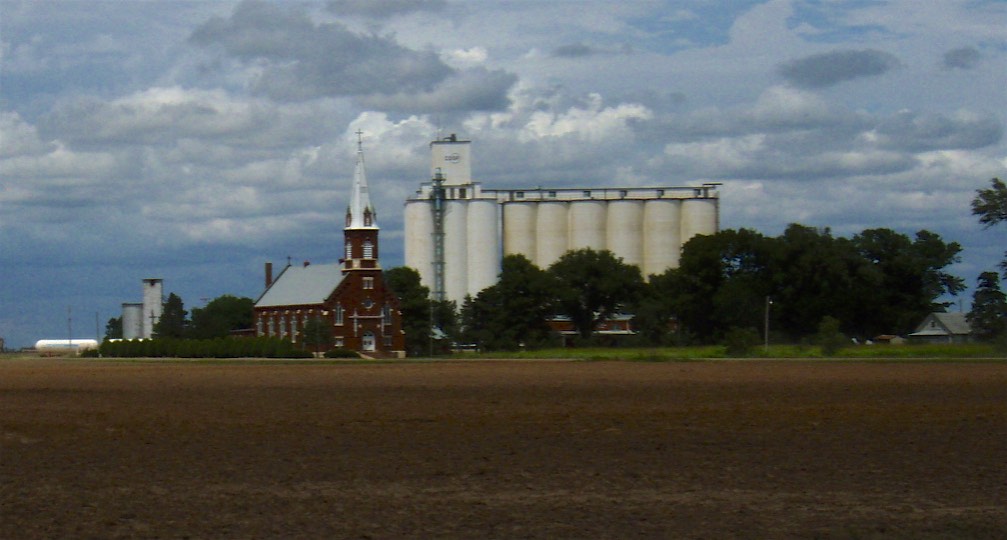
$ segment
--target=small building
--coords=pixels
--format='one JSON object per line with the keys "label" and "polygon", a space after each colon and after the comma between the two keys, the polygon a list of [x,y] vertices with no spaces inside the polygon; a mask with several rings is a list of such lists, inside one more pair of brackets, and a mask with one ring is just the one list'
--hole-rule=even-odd
{"label": "small building", "polygon": [[344,257],[334,264],[304,264],[298,267],[288,264],[273,281],[271,264],[266,264],[266,289],[256,302],[253,314],[255,335],[277,337],[296,343],[303,342],[304,326],[314,319],[322,321],[330,334],[331,346],[356,351],[369,356],[405,356],[405,342],[398,299],[386,284],[379,263],[378,227],[375,213],[370,203],[361,145],[358,141],[357,159],[350,204],[347,209],[344,231]]}
{"label": "small building", "polygon": [[953,313],[936,312],[930,314],[917,326],[915,331],[908,336],[911,343],[966,343],[972,341],[971,328],[964,313],[957,312]]}
{"label": "small building", "polygon": [[[592,336],[603,341],[614,343],[619,339],[634,335],[632,324],[633,315],[620,313],[598,322]],[[564,315],[559,315],[551,318],[546,321],[551,331],[561,336],[563,347],[569,346],[579,334],[571,318]]]}

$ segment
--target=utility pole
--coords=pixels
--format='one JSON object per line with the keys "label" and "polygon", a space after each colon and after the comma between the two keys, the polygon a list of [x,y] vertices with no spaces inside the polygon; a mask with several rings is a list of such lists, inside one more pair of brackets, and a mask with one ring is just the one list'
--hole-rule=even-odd
{"label": "utility pole", "polygon": [[769,327],[770,307],[773,303],[771,297],[767,295],[765,299],[765,305],[764,328],[764,350],[768,352],[769,344]]}

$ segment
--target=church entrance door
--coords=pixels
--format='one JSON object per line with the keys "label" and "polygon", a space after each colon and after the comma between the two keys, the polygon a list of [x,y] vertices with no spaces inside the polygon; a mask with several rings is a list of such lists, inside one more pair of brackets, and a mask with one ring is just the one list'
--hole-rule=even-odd
{"label": "church entrance door", "polygon": [[375,351],[376,347],[376,342],[374,333],[368,331],[363,334],[362,339],[362,350],[366,352],[371,352]]}

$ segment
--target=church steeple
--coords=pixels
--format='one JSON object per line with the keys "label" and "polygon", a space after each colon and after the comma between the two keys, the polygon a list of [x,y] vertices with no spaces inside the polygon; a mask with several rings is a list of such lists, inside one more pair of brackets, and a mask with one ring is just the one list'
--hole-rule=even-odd
{"label": "church steeple", "polygon": [[367,183],[362,146],[362,131],[357,131],[358,141],[356,164],[354,174],[351,196],[346,215],[346,225],[344,229],[344,256],[343,260],[344,272],[352,270],[379,270],[378,259],[378,238],[379,228],[376,222],[376,215],[370,202]]}
{"label": "church steeple", "polygon": [[365,228],[378,228],[376,221],[376,215],[370,202],[362,146],[362,136],[363,132],[358,130],[358,144],[355,169],[354,173],[350,204],[347,209],[346,220],[346,227],[354,229]]}

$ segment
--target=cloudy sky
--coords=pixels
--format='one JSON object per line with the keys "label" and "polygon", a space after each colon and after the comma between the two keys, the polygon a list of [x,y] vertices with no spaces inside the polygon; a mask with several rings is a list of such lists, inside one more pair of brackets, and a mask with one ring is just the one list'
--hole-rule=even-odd
{"label": "cloudy sky", "polygon": [[382,230],[383,266],[402,264],[402,203],[429,174],[429,140],[451,133],[473,140],[474,177],[493,188],[682,185],[722,181],[721,226],[779,235],[789,222],[828,228],[842,237],[876,226],[911,234],[925,228],[963,245],[962,262],[952,269],[970,284],[999,260],[1007,243],[1007,226],[984,231],[970,213],[969,200],[994,177],[1007,178],[1007,3],[1000,1],[742,0],[567,1],[337,0],[316,2],[214,1],[0,1],[0,334],[12,348],[67,334],[69,307],[74,337],[90,337],[127,302],[140,302],[142,278],[158,277],[191,308],[222,294],[256,297],[262,292],[262,263],[334,262],[339,257],[357,130],[363,130],[369,176]]}

